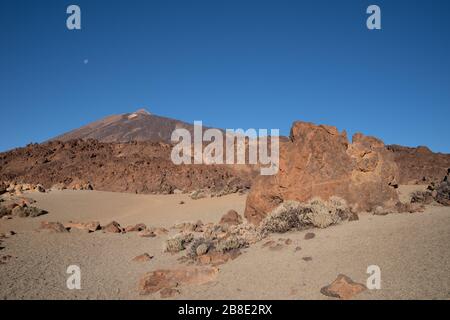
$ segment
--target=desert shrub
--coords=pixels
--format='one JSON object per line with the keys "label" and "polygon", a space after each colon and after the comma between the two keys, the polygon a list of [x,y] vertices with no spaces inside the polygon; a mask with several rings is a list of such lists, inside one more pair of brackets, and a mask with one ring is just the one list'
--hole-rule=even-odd
{"label": "desert shrub", "polygon": [[352,215],[351,211],[344,200],[337,197],[331,197],[328,201],[324,201],[319,198],[315,198],[305,203],[293,201],[286,201],[272,211],[262,222],[260,228],[260,233],[264,236],[270,233],[283,233],[293,229],[299,230],[314,227],[321,228],[325,228],[331,225],[339,223],[341,221],[349,219]]}
{"label": "desert shrub", "polygon": [[180,233],[166,240],[166,242],[165,251],[169,252],[174,253],[181,251],[185,249],[187,244],[191,242],[193,239],[193,235],[190,233]]}
{"label": "desert shrub", "polygon": [[215,247],[215,250],[219,252],[225,253],[225,252],[237,249],[248,247],[248,243],[242,238],[235,236],[231,236],[231,237],[223,239],[219,241],[218,242]]}
{"label": "desert shrub", "polygon": [[[199,255],[206,253],[213,248],[213,244],[211,240],[204,238],[196,238],[198,239],[194,239],[189,247],[186,255],[190,258],[194,258]],[[200,252],[199,251],[203,253],[199,254]],[[201,248],[201,250],[198,249]]]}

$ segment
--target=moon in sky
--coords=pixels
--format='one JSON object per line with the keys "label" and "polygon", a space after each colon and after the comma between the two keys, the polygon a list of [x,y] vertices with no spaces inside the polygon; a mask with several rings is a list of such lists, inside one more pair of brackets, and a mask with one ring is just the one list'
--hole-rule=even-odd
{"label": "moon in sky", "polygon": [[87,60],[86,58],[84,61],[84,64],[88,64],[89,62],[88,58]]}

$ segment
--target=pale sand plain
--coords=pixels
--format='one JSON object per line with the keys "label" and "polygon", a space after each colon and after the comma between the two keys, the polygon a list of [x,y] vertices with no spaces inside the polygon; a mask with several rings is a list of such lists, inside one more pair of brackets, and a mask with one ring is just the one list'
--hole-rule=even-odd
{"label": "pale sand plain", "polygon": [[[192,200],[186,195],[141,195],[91,191],[53,191],[49,193],[30,193],[26,195],[37,200],[37,206],[50,212],[46,215],[36,218],[14,218],[10,220],[0,220],[0,234],[13,230],[18,234],[3,239],[0,256],[9,255],[14,257],[0,266],[0,299],[161,299],[159,293],[140,297],[137,287],[139,279],[147,272],[162,268],[169,269],[180,266],[178,259],[183,253],[173,255],[163,252],[165,236],[142,238],[137,233],[113,234],[100,232],[90,233],[73,230],[69,233],[61,234],[36,231],[41,221],[73,221],[86,222],[96,220],[104,224],[115,220],[123,226],[144,222],[147,226],[171,228],[177,222],[189,221],[218,222],[223,214],[232,208],[243,215],[246,196],[235,194],[218,198]],[[306,241],[303,236],[309,231],[298,231],[274,235],[245,249],[238,258],[219,267],[219,274],[214,281],[201,285],[182,285],[174,299],[332,299],[321,294],[320,289],[331,282],[341,273],[364,285],[369,276],[366,272],[369,265],[378,265],[381,271],[381,290],[367,290],[353,299],[450,299],[450,207],[428,206],[425,212],[409,214],[391,214],[384,216],[361,214],[358,221],[344,223],[325,229],[312,229],[316,236]],[[69,265],[78,265],[81,269],[81,290],[69,290],[66,285],[67,275],[66,270]],[[142,263],[131,261],[134,257],[144,253],[154,256],[152,260]],[[284,244],[276,250],[262,246],[268,239]],[[284,239],[291,239],[293,243],[286,245]],[[313,259],[305,262],[305,256]]]}

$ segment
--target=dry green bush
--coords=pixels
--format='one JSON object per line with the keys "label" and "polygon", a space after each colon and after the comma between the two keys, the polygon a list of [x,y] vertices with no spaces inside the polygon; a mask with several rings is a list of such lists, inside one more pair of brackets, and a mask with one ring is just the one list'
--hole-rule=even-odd
{"label": "dry green bush", "polygon": [[352,214],[344,199],[336,197],[331,197],[328,201],[324,201],[319,198],[315,198],[305,203],[301,203],[296,201],[286,201],[272,211],[262,222],[260,226],[260,233],[264,236],[271,233],[283,233],[293,229],[300,230],[314,227],[323,228],[336,224],[351,217]]}
{"label": "dry green bush", "polygon": [[166,240],[165,249],[165,251],[169,252],[174,253],[181,251],[185,249],[187,244],[191,242],[194,238],[192,234],[190,233],[180,233]]}

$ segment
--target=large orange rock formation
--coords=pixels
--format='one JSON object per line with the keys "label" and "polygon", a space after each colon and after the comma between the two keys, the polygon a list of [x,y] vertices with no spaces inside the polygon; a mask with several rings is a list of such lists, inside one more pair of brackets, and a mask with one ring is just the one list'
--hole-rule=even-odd
{"label": "large orange rock formation", "polygon": [[274,208],[286,200],[306,201],[314,197],[319,197],[325,200],[332,196],[338,196],[344,198],[356,211],[370,210],[378,206],[391,207],[399,200],[396,190],[398,178],[398,169],[393,157],[393,153],[386,149],[383,142],[373,137],[368,137],[358,133],[353,136],[353,142],[349,143],[345,131],[341,133],[335,127],[301,122],[295,122],[292,127],[289,141],[280,144],[280,169],[277,175],[271,176],[259,176],[254,182],[246,204],[245,216],[251,222],[257,224]]}

